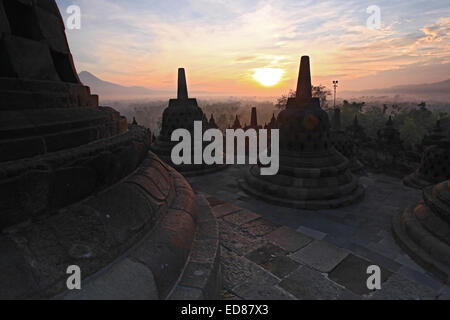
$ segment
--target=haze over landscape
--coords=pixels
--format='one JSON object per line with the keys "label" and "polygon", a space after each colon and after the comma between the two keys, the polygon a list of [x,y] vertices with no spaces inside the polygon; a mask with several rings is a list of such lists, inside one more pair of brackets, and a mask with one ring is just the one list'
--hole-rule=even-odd
{"label": "haze over landscape", "polygon": [[[322,84],[330,87],[333,80],[340,80],[340,90],[348,92],[369,91],[397,86],[436,83],[448,80],[450,72],[450,11],[447,1],[376,1],[381,10],[381,30],[367,28],[366,22],[370,15],[366,10],[374,1],[342,1],[338,2],[281,0],[273,1],[247,1],[207,0],[157,1],[57,0],[64,17],[68,16],[65,9],[71,4],[80,5],[82,16],[81,30],[67,30],[69,40],[77,69],[88,71],[102,80],[130,87],[143,87],[151,90],[151,94],[174,92],[177,67],[185,67],[188,73],[190,91],[195,95],[251,96],[270,97],[278,96],[295,87],[295,77],[298,70],[298,55],[308,54],[314,62],[312,71],[314,85]],[[269,86],[267,81],[279,76],[279,82]],[[265,71],[258,77],[254,76],[261,70]],[[139,93],[142,88],[133,88]]]}

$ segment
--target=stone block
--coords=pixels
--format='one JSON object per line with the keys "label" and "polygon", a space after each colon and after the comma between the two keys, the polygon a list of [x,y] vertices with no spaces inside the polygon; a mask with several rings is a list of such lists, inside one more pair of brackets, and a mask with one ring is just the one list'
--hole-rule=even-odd
{"label": "stone block", "polygon": [[224,221],[219,221],[220,239],[223,246],[236,253],[240,255],[245,255],[259,247],[266,242],[262,239],[254,239],[251,235],[246,234]]}
{"label": "stone block", "polygon": [[11,161],[20,158],[30,158],[35,156],[44,154],[46,151],[46,147],[44,139],[41,137],[31,137],[26,139],[12,140],[0,141],[0,162]]}
{"label": "stone block", "polygon": [[69,50],[65,35],[64,27],[61,25],[61,21],[60,17],[38,7],[35,11],[38,21],[40,30],[42,34],[47,41],[51,49],[63,53],[69,53]]}
{"label": "stone block", "polygon": [[6,180],[0,182],[0,194],[2,195],[0,199],[0,229],[8,226],[26,221],[42,212],[46,209],[49,202],[49,198],[53,190],[52,181],[53,178],[51,173],[47,171],[31,171],[20,176]]}
{"label": "stone block", "polygon": [[409,280],[398,274],[394,274],[382,285],[382,289],[374,293],[371,297],[371,299],[376,300],[435,300],[438,296],[438,292],[426,286],[417,283],[413,281]]}
{"label": "stone block", "polygon": [[273,286],[280,282],[277,278],[256,264],[245,258],[236,254],[229,250],[222,248],[221,263],[223,272],[224,288],[229,291],[245,282],[265,284]]}
{"label": "stone block", "polygon": [[261,301],[294,300],[293,296],[284,290],[278,287],[265,284],[253,283],[249,283],[247,282],[235,288],[233,291],[236,295],[246,300],[257,301]]}
{"label": "stone block", "polygon": [[267,236],[267,240],[275,244],[286,251],[291,252],[291,253],[297,251],[302,248],[306,246],[314,240],[311,238],[290,228],[286,227],[280,227],[268,235]]}
{"label": "stone block", "polygon": [[260,218],[262,219],[254,220],[252,221],[243,225],[242,225],[241,229],[246,231],[245,232],[247,233],[254,237],[263,237],[272,232],[278,228],[279,228],[279,225],[270,221]]}
{"label": "stone block", "polygon": [[300,300],[336,300],[345,299],[346,294],[345,290],[326,278],[326,277],[319,272],[309,268],[306,266],[301,266],[294,272],[280,283],[280,287],[287,291]]}
{"label": "stone block", "polygon": [[14,71],[20,78],[42,80],[58,81],[60,80],[57,72],[54,66],[50,52],[47,45],[27,39],[12,36],[12,37],[4,40],[5,49],[8,53]]}
{"label": "stone block", "polygon": [[65,300],[158,300],[159,296],[156,284],[151,270],[141,263],[133,261],[129,259],[125,259],[115,264],[107,271],[85,284],[82,284],[82,290],[78,291],[71,291],[62,297]]}
{"label": "stone block", "polygon": [[[374,265],[374,264],[366,260],[351,254],[346,258],[329,274],[329,278],[339,284],[345,287],[355,293],[361,295],[366,295],[373,292],[367,288],[367,279],[371,276],[367,273],[368,267]],[[382,285],[393,274],[389,271],[381,267],[381,279]]]}
{"label": "stone block", "polygon": [[79,201],[89,196],[93,192],[96,187],[97,181],[96,172],[90,168],[86,167],[73,167],[69,168],[58,169],[54,173],[53,186],[53,190],[50,204],[52,208],[60,208]]}
{"label": "stone block", "polygon": [[259,218],[261,217],[257,214],[253,212],[246,210],[242,210],[235,213],[228,215],[224,217],[224,220],[235,225],[241,226]]}
{"label": "stone block", "polygon": [[218,218],[220,218],[229,214],[240,211],[242,209],[240,208],[228,203],[224,203],[226,204],[223,204],[216,206],[213,207],[213,211],[214,215]]}
{"label": "stone block", "polygon": [[171,294],[170,300],[181,301],[193,300],[196,301],[204,300],[204,296],[202,290],[197,288],[192,288],[180,286],[177,286],[177,287],[172,295]]}
{"label": "stone block", "polygon": [[311,244],[304,248],[291,255],[290,254],[290,258],[300,263],[308,266],[321,272],[328,273],[330,272],[340,263],[347,257],[349,253],[347,250],[336,247],[328,243],[321,241],[315,241],[311,243]]}

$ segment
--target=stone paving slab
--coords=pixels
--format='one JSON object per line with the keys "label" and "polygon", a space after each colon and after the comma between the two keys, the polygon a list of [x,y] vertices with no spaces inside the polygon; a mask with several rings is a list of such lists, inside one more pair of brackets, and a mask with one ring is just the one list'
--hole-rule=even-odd
{"label": "stone paving slab", "polygon": [[292,253],[301,249],[309,244],[314,240],[304,234],[297,232],[290,228],[286,227],[280,227],[271,233],[267,235],[267,239],[271,242],[277,245],[281,248],[287,251]]}
{"label": "stone paving slab", "polygon": [[[331,244],[324,240],[317,240],[303,233],[267,220],[255,213],[221,201],[211,196],[205,195],[213,209],[218,208],[220,214],[215,214],[218,218],[222,250],[221,262],[224,286],[223,298],[227,300],[288,300],[293,299],[314,300],[407,299],[439,299],[448,300],[450,296],[449,288],[424,274],[405,267],[392,260],[391,262],[396,268],[387,269],[383,266],[388,258],[374,252],[368,254],[364,247],[355,247],[367,255],[365,256],[354,251]],[[382,280],[382,290],[373,292],[367,289],[367,268],[371,265],[380,265]],[[379,231],[379,235],[388,241],[387,235]],[[239,216],[232,218],[232,214],[243,213]],[[375,258],[380,264],[370,258]]]}
{"label": "stone paving slab", "polygon": [[224,220],[228,222],[239,226],[245,224],[249,223],[252,221],[260,218],[260,216],[250,211],[246,210],[240,210],[240,211],[228,215],[224,217]]}
{"label": "stone paving slab", "polygon": [[270,243],[261,247],[247,255],[246,258],[259,265],[273,274],[278,277],[282,278],[288,275],[296,269],[298,268],[299,264],[287,256],[288,252]]}
{"label": "stone paving slab", "polygon": [[304,248],[294,253],[290,256],[293,260],[303,264],[305,264],[321,272],[326,273],[330,272],[340,263],[347,257],[349,253],[347,250],[339,248],[326,242],[322,241],[315,241],[310,244]]}
{"label": "stone paving slab", "polygon": [[[367,271],[369,266],[374,264],[362,258],[356,256],[352,254],[350,254],[339,264],[337,268],[332,271],[329,275],[329,278],[335,282],[347,288],[356,294],[361,295],[367,295],[372,293],[372,291],[368,289],[366,284],[368,277]],[[382,287],[392,274],[392,273],[384,269],[381,269],[381,281]]]}
{"label": "stone paving slab", "polygon": [[[321,273],[306,266],[302,266],[282,281],[280,285],[281,287],[290,292],[298,299],[303,300],[332,300],[345,299],[345,297],[351,298],[352,295],[344,289],[328,279]],[[355,300],[358,296],[354,296]]]}
{"label": "stone paving slab", "polygon": [[279,300],[295,300],[294,296],[285,290],[277,286],[273,286],[265,284],[261,284],[253,282],[247,282],[234,289],[234,292],[240,297],[245,300],[255,300],[257,301],[262,300],[266,301],[268,300],[272,301]]}
{"label": "stone paving slab", "polygon": [[426,286],[415,283],[398,274],[394,274],[393,276],[384,283],[381,290],[374,293],[370,298],[374,300],[433,300],[437,299],[435,291]]}

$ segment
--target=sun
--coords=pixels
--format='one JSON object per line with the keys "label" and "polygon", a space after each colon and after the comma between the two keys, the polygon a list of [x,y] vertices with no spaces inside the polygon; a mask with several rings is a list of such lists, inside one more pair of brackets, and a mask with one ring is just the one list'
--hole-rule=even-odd
{"label": "sun", "polygon": [[266,87],[270,87],[275,85],[280,82],[281,79],[284,72],[280,69],[272,68],[258,68],[260,69],[256,69],[253,78],[257,81],[262,85]]}

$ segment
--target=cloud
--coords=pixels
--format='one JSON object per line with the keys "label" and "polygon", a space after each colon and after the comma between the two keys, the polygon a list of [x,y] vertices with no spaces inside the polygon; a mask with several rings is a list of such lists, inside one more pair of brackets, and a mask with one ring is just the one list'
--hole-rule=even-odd
{"label": "cloud", "polygon": [[[81,6],[83,15],[83,30],[68,32],[70,43],[79,69],[86,69],[109,80],[119,81],[131,85],[136,84],[157,87],[167,87],[167,83],[175,83],[176,69],[181,66],[187,67],[191,87],[205,90],[221,88],[225,91],[242,92],[259,89],[252,78],[254,68],[278,67],[285,71],[283,78],[284,88],[291,87],[295,79],[300,56],[306,54],[312,57],[313,76],[321,81],[338,75],[344,79],[352,79],[374,75],[382,71],[406,68],[410,66],[443,63],[450,61],[448,4],[443,0],[424,3],[381,1],[383,28],[379,30],[371,30],[366,27],[367,14],[365,10],[373,1],[332,1],[258,0],[243,1],[225,0],[200,0],[156,1],[76,0],[70,1]],[[59,0],[60,8],[68,4],[68,0]],[[418,17],[417,12],[424,13]]]}

